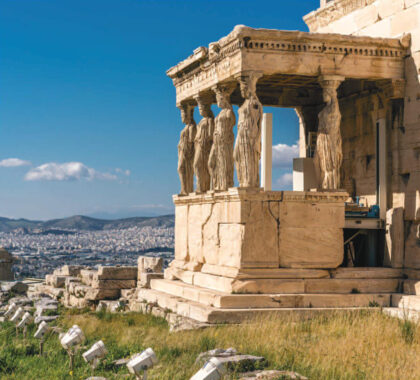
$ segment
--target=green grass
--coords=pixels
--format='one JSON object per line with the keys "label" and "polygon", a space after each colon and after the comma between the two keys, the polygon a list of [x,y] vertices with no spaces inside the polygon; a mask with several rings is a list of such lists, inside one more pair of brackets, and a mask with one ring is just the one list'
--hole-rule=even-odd
{"label": "green grass", "polygon": [[[131,313],[124,314],[94,313],[84,310],[80,311],[70,310],[63,312],[57,323],[65,329],[76,323],[81,327],[87,338],[82,351],[98,340],[103,339],[109,353],[94,373],[111,379],[128,373],[126,367],[116,370],[112,365],[112,361],[152,347],[161,361],[149,374],[149,379],[162,380],[188,380],[199,368],[195,361],[199,353],[215,348],[233,347],[243,353],[264,356],[267,360],[267,368],[297,371],[313,380],[360,379],[420,379],[420,329],[417,324],[388,317],[375,310],[333,314],[327,317],[318,317],[305,321],[293,316],[260,319],[238,326],[221,326],[200,330],[170,333],[166,322],[162,319],[147,315]],[[46,353],[42,358],[38,356],[39,342],[32,337],[35,326],[30,326],[27,341],[15,336],[14,325],[5,322],[0,331],[0,379],[85,379],[91,375],[90,367],[82,359],[81,352],[76,356],[74,373],[70,374],[67,354],[60,346],[57,335],[51,335],[43,346]],[[232,373],[231,378],[238,378],[239,374]]]}

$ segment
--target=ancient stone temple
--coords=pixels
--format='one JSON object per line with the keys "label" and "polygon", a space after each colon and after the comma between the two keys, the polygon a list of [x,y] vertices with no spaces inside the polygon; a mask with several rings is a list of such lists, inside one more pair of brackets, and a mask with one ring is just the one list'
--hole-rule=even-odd
{"label": "ancient stone temple", "polygon": [[[179,313],[201,321],[216,322],[235,322],[255,313],[278,313],[290,308],[311,309],[397,305],[413,281],[420,277],[420,0],[321,0],[321,8],[304,17],[310,32],[255,29],[239,25],[230,34],[207,46],[197,48],[192,55],[167,71],[176,89],[176,102],[181,111],[183,126],[178,147],[181,190],[174,198],[176,217],[175,259],[165,273],[165,279],[151,280],[151,290],[144,290],[141,296]],[[261,133],[264,108],[268,106],[294,108],[299,116],[300,152],[294,163],[294,191],[270,191],[260,186]],[[194,107],[199,108],[200,120],[194,121]],[[237,117],[232,109],[238,105]]]}

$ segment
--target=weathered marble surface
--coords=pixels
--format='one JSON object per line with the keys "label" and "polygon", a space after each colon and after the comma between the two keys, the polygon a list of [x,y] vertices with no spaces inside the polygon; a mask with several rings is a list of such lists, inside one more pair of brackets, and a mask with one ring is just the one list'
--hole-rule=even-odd
{"label": "weathered marble surface", "polygon": [[241,96],[245,99],[238,111],[238,132],[233,156],[235,164],[240,187],[259,187],[260,183],[259,169],[259,165],[261,153],[261,126],[263,111],[262,105],[257,96],[256,91],[256,86],[258,79],[263,75],[260,73],[252,72],[239,77]]}
{"label": "weathered marble surface", "polygon": [[181,132],[178,147],[178,169],[181,185],[181,189],[180,194],[185,195],[193,192],[194,176],[193,164],[194,154],[194,142],[196,134],[196,125],[193,117],[194,107],[188,104],[181,105],[181,115],[182,121],[185,125],[184,129]]}
{"label": "weathered marble surface", "polygon": [[234,175],[233,152],[234,137],[233,128],[236,122],[236,119],[229,97],[235,86],[221,84],[214,87],[213,89],[216,94],[217,104],[221,110],[215,120],[215,128],[213,138],[213,144],[210,153],[208,165],[211,179],[211,188],[214,190],[226,190],[234,185]]}
{"label": "weathered marble surface", "polygon": [[348,197],[346,193],[286,192],[264,192],[258,189],[249,189],[233,188],[226,192],[213,192],[185,197],[174,196],[176,208],[175,235],[175,259],[170,266],[175,277],[180,275],[184,276],[183,281],[189,282],[188,274],[177,272],[176,268],[196,272],[204,271],[226,277],[234,278],[239,275],[239,269],[260,269],[262,277],[265,271],[281,267],[286,268],[336,268],[342,263],[343,255],[344,200]]}

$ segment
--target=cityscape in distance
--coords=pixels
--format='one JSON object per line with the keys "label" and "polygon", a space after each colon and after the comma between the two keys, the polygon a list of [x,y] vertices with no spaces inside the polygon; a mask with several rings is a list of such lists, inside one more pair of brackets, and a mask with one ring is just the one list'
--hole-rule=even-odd
{"label": "cityscape in distance", "polygon": [[137,259],[139,255],[163,257],[165,266],[172,259],[174,250],[174,215],[164,215],[155,217],[138,217],[110,220],[101,219],[84,216],[74,216],[67,218],[44,221],[36,221],[24,219],[12,219],[0,217],[0,246],[8,250],[17,260],[14,266],[15,277],[19,279],[28,277],[41,278],[55,269],[69,263],[91,267],[102,265],[137,265]]}

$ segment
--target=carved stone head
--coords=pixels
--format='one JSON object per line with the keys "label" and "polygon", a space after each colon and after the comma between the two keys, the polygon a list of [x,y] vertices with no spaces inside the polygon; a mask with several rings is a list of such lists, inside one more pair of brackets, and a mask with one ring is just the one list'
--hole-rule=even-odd
{"label": "carved stone head", "polygon": [[194,97],[197,103],[200,115],[204,118],[213,117],[214,117],[213,113],[211,109],[211,99],[206,98],[202,96],[199,95]]}
{"label": "carved stone head", "polygon": [[212,88],[216,95],[216,100],[218,107],[222,109],[231,108],[230,97],[230,96],[233,91],[235,87],[234,84],[219,84]]}
{"label": "carved stone head", "polygon": [[188,104],[181,104],[180,108],[179,106],[181,113],[181,119],[182,121],[185,125],[190,124],[193,122],[193,116],[194,108],[192,105]]}
{"label": "carved stone head", "polygon": [[239,76],[238,80],[240,85],[240,89],[241,95],[244,99],[248,99],[252,96],[256,96],[256,87],[258,79],[262,76],[262,74],[258,72],[249,72],[240,76]]}

